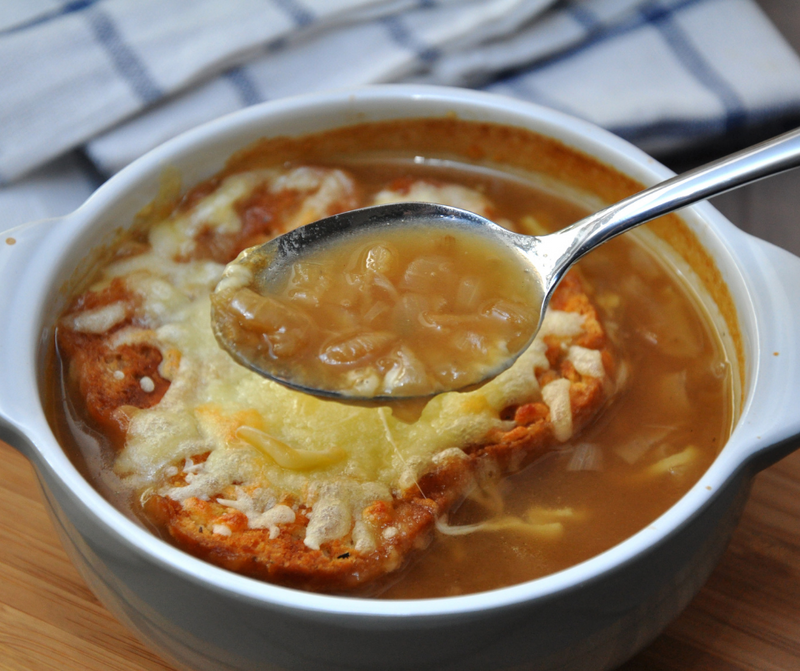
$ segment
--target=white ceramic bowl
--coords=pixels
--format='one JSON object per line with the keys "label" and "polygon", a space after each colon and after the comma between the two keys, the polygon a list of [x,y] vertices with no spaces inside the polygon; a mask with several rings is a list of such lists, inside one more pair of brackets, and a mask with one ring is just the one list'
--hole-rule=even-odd
{"label": "white ceramic bowl", "polygon": [[243,577],[196,559],[147,533],[104,500],[78,472],[55,440],[42,407],[45,343],[58,306],[64,302],[60,289],[90,249],[109,240],[156,193],[162,168],[176,165],[188,185],[215,173],[232,152],[263,136],[296,135],[364,121],[457,114],[462,118],[528,128],[574,147],[642,183],[651,184],[673,174],[629,144],[589,124],[534,105],[465,90],[401,86],[386,86],[288,99],[244,110],[196,129],[147,154],[103,185],[80,209],[67,217],[23,226],[0,235],[0,436],[32,460],[66,551],[101,601],[160,655],[180,667],[197,670],[248,669],[523,669],[605,669],[620,664],[647,644],[684,608],[706,579],[724,549],[743,506],[753,474],[793,449],[800,433],[800,414],[796,408],[800,379],[797,343],[800,339],[800,259],[741,232],[705,203],[682,215],[717,266],[735,304],[744,352],[745,370],[741,414],[730,439],[710,469],[682,499],[655,522],[621,544],[581,564],[539,580],[470,596],[410,601],[389,601],[325,596],[286,589]]}

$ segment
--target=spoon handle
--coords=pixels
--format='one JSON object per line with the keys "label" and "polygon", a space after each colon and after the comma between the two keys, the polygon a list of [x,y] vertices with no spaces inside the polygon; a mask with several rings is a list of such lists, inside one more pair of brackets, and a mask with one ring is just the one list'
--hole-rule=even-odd
{"label": "spoon handle", "polygon": [[691,170],[660,183],[593,214],[560,231],[540,239],[546,244],[550,267],[546,273],[547,290],[552,290],[570,266],[580,258],[599,245],[636,226],[706,198],[717,195],[769,176],[797,167],[800,163],[800,127],[756,145]]}

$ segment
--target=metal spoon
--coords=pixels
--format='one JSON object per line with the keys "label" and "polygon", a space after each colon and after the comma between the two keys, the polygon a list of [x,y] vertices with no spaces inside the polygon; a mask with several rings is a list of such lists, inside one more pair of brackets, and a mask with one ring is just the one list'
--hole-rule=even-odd
{"label": "metal spoon", "polygon": [[[531,336],[531,341],[540,327],[546,307],[558,283],[573,264],[596,247],[634,227],[693,203],[800,165],[800,128],[669,179],[593,214],[564,229],[548,235],[535,237],[512,232],[474,213],[448,206],[423,203],[405,203],[375,206],[338,214],[294,230],[263,245],[247,250],[227,266],[217,292],[236,278],[245,265],[250,269],[259,267],[259,286],[268,286],[271,277],[278,276],[312,250],[343,238],[378,229],[417,226],[431,227],[443,232],[465,230],[484,235],[490,240],[516,251],[521,263],[528,264],[530,272],[538,286],[542,304],[530,306],[532,312],[539,311],[538,325]],[[300,383],[284,370],[279,372],[265,359],[251,360],[220,325],[216,313],[212,313],[212,324],[218,341],[238,362],[266,377],[311,394],[348,400],[383,401],[409,397],[385,395],[362,397],[348,391],[312,388]],[[485,379],[490,379],[509,367],[526,348],[522,347]]]}

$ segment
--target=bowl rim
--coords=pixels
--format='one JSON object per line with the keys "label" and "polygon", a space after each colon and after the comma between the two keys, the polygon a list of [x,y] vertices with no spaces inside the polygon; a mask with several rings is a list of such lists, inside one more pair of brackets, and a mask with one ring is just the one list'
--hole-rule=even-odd
{"label": "bowl rim", "polygon": [[[659,545],[700,513],[743,465],[745,455],[729,446],[736,443],[738,423],[714,462],[689,491],[648,526],[613,547],[578,564],[540,578],[502,588],[467,595],[421,599],[393,600],[320,594],[283,587],[234,573],[196,558],[144,530],[105,500],[75,468],[53,435],[43,412],[37,413],[38,425],[26,432],[53,473],[86,510],[131,549],[174,573],[205,587],[263,605],[286,608],[312,616],[330,614],[356,617],[366,621],[399,617],[427,619],[489,611],[553,597],[606,576]],[[201,147],[222,137],[263,123],[265,135],[269,118],[324,107],[398,104],[402,103],[452,107],[460,117],[464,110],[513,114],[536,124],[536,130],[595,158],[600,148],[604,164],[612,154],[617,160],[609,166],[637,180],[651,183],[675,174],[646,154],[620,138],[588,122],[536,104],[485,92],[437,86],[392,84],[313,93],[267,102],[223,116],[186,132],[148,152],[103,184],[79,209],[64,218],[73,225],[64,227],[65,238],[74,239],[133,185],[182,154],[195,152]],[[730,239],[743,234],[705,202],[684,213],[683,219],[701,221],[716,236],[721,229],[726,234],[717,242],[733,256]],[[752,341],[745,358],[754,370],[748,374],[748,389],[757,375],[759,331],[753,323]],[[740,274],[741,286],[747,291],[747,280]],[[739,418],[748,412],[746,402]],[[331,128],[346,124],[332,122]]]}

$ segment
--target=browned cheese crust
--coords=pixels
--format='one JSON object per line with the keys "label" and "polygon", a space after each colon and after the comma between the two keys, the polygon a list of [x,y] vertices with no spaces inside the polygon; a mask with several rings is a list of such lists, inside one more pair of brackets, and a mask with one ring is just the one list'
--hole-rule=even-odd
{"label": "browned cheese crust", "polygon": [[[167,531],[179,547],[218,566],[278,584],[328,593],[368,593],[378,591],[405,565],[429,545],[435,534],[436,521],[455,509],[473,487],[521,469],[561,444],[556,440],[548,406],[540,401],[504,409],[502,418],[514,421],[514,428],[489,435],[479,444],[461,446],[468,458],[450,458],[422,475],[416,485],[394,496],[390,502],[377,501],[366,509],[363,517],[378,540],[375,551],[359,553],[350,534],[312,549],[304,544],[309,509],[300,501],[282,501],[296,512],[294,522],[279,524],[280,533],[248,527],[246,514],[217,501],[236,497],[231,486],[204,500],[189,497],[183,503],[155,494],[144,502],[144,513],[152,523]],[[57,339],[60,354],[68,361],[69,384],[83,402],[85,415],[120,448],[127,426],[125,408],[148,408],[158,403],[171,383],[157,372],[163,356],[153,345],[135,343],[114,348],[109,343],[121,329],[135,324],[136,300],[126,289],[123,280],[115,280],[101,292],[88,292],[75,301],[67,315],[123,301],[129,308],[126,318],[101,334],[71,331],[62,320]],[[549,370],[536,372],[540,387],[557,378],[569,378],[573,433],[579,432],[594,419],[608,397],[615,364],[608,339],[577,272],[567,274],[553,296],[551,308],[584,315],[583,335],[569,343],[600,351],[607,375],[606,380],[578,374],[558,336],[546,336]],[[280,229],[280,208],[294,206],[290,193],[281,204],[265,200],[257,191],[237,207],[246,227],[234,241],[201,234],[197,256],[226,262],[242,248]],[[187,473],[180,472],[171,479],[171,486],[180,486]],[[229,536],[213,532],[219,524],[228,528]],[[142,378],[152,379],[152,389],[143,391]],[[191,459],[196,465],[209,455],[200,453]]]}
{"label": "browned cheese crust", "polygon": [[[84,401],[84,408],[90,419],[116,443],[123,439],[128,423],[126,408],[147,408],[156,405],[167,391],[170,382],[161,376],[158,370],[163,358],[161,353],[155,346],[143,342],[126,344],[115,347],[111,343],[115,335],[124,328],[135,324],[136,299],[126,288],[123,280],[115,278],[107,288],[98,292],[87,292],[77,299],[70,310],[72,314],[121,303],[126,306],[125,318],[103,333],[78,332],[62,325],[57,330],[57,345],[61,356],[69,362],[67,376]],[[142,386],[142,380],[147,376],[153,381],[154,389],[148,393]]]}
{"label": "browned cheese crust", "polygon": [[[303,540],[308,519],[303,506],[291,501],[283,502],[299,512],[294,523],[282,526],[278,538],[270,538],[269,530],[248,528],[245,514],[216,502],[217,498],[228,499],[232,494],[224,492],[208,501],[191,498],[182,504],[169,498],[153,495],[146,504],[147,516],[166,529],[182,548],[219,566],[279,584],[317,591],[338,593],[356,590],[362,593],[378,590],[412,558],[429,545],[434,536],[436,520],[455,508],[477,481],[485,483],[521,469],[560,444],[555,437],[547,404],[536,402],[508,408],[505,414],[514,418],[516,428],[489,436],[484,443],[463,447],[469,459],[452,459],[423,475],[415,486],[408,489],[388,503],[378,501],[368,509],[368,516],[380,540],[377,549],[369,554],[357,553],[351,535],[323,544],[318,551],[305,546]],[[594,418],[606,399],[603,380],[581,376],[568,361],[557,337],[548,336],[548,357],[552,369],[537,375],[542,384],[562,376],[571,380],[570,395],[574,432],[578,432]],[[585,333],[577,344],[601,351],[607,372],[613,371],[613,358],[595,310],[583,289],[578,275],[573,273],[564,279],[553,297],[553,308],[584,314]],[[231,528],[231,536],[221,536],[213,532],[214,526],[221,524]]]}
{"label": "browned cheese crust", "polygon": [[[542,401],[505,409],[504,416],[515,419],[515,428],[488,436],[484,443],[463,447],[469,459],[452,459],[423,475],[416,484],[388,503],[377,500],[365,513],[379,540],[378,549],[366,555],[355,551],[351,535],[323,544],[317,551],[304,545],[308,509],[294,501],[283,502],[296,510],[295,522],[281,525],[281,534],[271,539],[269,529],[250,529],[245,514],[216,501],[234,496],[226,490],[206,501],[191,497],[183,503],[154,494],[145,504],[145,515],[158,526],[164,528],[182,549],[230,570],[284,585],[324,592],[376,591],[413,557],[428,546],[435,533],[436,520],[454,509],[477,480],[484,483],[520,469],[559,445],[553,433],[549,408]],[[152,347],[125,346],[112,350],[106,342],[120,326],[103,336],[60,330],[59,343],[71,358],[70,369],[91,418],[117,436],[125,432],[124,406],[149,407],[159,401],[169,383],[158,375],[157,368],[162,356]],[[566,358],[558,337],[548,336],[548,357],[551,369],[537,374],[541,386],[558,377],[569,378],[573,426],[576,433],[591,422],[607,398],[602,379],[581,376]],[[568,274],[554,294],[552,307],[584,315],[584,333],[576,344],[601,351],[607,372],[612,373],[614,363],[603,328],[577,274]],[[119,300],[119,286],[102,296],[95,296],[96,305]],[[147,375],[156,382],[157,392],[143,393],[138,380]],[[225,525],[232,533],[227,537],[212,531],[216,525]],[[124,370],[123,382],[114,378],[113,370]],[[200,463],[207,455],[196,455],[192,462]],[[185,474],[178,474],[172,484],[177,485]]]}

